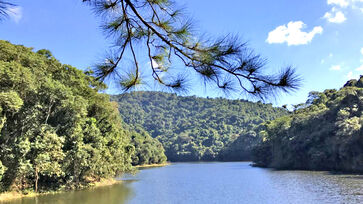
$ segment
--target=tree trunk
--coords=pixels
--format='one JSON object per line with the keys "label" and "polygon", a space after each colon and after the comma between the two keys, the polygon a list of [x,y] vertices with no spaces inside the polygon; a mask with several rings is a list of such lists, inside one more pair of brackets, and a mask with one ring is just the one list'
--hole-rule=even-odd
{"label": "tree trunk", "polygon": [[35,170],[35,191],[37,194],[38,190],[38,182],[39,178],[38,171],[38,167],[36,167]]}
{"label": "tree trunk", "polygon": [[53,100],[51,100],[50,106],[49,106],[47,115],[45,121],[45,123],[46,125],[50,116],[52,107],[54,104]]}

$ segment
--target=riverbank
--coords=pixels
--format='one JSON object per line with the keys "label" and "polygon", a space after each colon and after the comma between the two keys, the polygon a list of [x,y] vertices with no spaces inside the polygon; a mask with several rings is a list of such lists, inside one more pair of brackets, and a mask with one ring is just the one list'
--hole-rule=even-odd
{"label": "riverbank", "polygon": [[150,164],[140,165],[134,166],[137,168],[147,168],[158,167],[162,167],[167,166],[171,164],[170,162],[166,162],[168,163],[158,164]]}
{"label": "riverbank", "polygon": [[[15,200],[25,198],[34,197],[42,195],[53,194],[65,193],[69,191],[60,190],[58,191],[46,192],[38,193],[32,192],[28,192],[25,194],[21,192],[15,192],[17,191],[10,192],[0,193],[0,203]],[[111,179],[103,179],[99,181],[91,184],[90,184],[88,188],[86,188],[84,189],[89,189],[102,187],[109,186],[121,183],[122,182],[121,180]]]}
{"label": "riverbank", "polygon": [[[10,192],[0,193],[0,203],[19,199],[30,197],[35,197],[37,196],[51,194],[65,193],[68,191],[60,190],[58,191],[46,192],[38,193],[32,192],[28,192],[25,194],[21,192],[15,192],[17,191]],[[121,183],[123,181],[112,178],[113,179],[101,179],[100,181],[93,183],[90,184],[88,188],[92,189],[93,188],[97,188],[101,187],[110,186]],[[172,164],[170,163],[165,163],[161,164],[151,164],[134,166],[137,168],[148,168],[161,167],[166,166]]]}
{"label": "riverbank", "polygon": [[1,193],[0,196],[0,203],[4,202],[9,201],[15,200],[27,197],[34,197],[40,195],[37,193],[33,192],[26,194],[24,194],[20,192],[4,192],[6,193]]}

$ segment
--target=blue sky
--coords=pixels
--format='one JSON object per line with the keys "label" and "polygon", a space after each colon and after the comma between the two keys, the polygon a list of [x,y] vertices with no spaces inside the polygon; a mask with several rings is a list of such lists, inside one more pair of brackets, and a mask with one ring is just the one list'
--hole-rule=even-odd
{"label": "blue sky", "polygon": [[[186,7],[188,14],[195,20],[198,30],[217,37],[226,34],[231,33],[240,35],[242,39],[248,41],[250,47],[254,48],[256,52],[267,58],[269,70],[275,71],[287,65],[293,65],[304,80],[302,86],[296,93],[288,95],[282,95],[279,99],[270,101],[276,105],[301,103],[305,101],[309,92],[341,87],[349,79],[359,77],[363,72],[363,0],[308,0],[304,1],[276,0],[272,1],[264,0],[245,1],[237,0],[228,0],[223,3],[219,0],[178,0],[178,3]],[[45,48],[50,50],[62,62],[83,69],[90,66],[101,58],[110,44],[106,39],[99,27],[101,21],[92,14],[91,10],[79,0],[68,0],[56,1],[42,0],[22,1],[12,1],[20,6],[14,10],[10,19],[0,23],[0,39],[7,40],[13,43],[32,47],[36,50]],[[206,96],[219,96],[215,91],[201,89],[199,85],[189,91],[191,95]]]}

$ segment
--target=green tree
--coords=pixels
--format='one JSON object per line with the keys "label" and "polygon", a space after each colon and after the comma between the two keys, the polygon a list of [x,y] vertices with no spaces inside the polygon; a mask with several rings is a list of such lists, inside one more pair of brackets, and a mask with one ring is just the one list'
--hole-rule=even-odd
{"label": "green tree", "polygon": [[[223,161],[236,160],[246,160],[251,159],[251,152],[252,148],[258,141],[254,128],[265,121],[274,119],[289,114],[284,108],[274,108],[271,104],[255,103],[244,100],[230,100],[221,98],[209,99],[192,96],[188,97],[184,97],[173,94],[161,92],[132,92],[110,97],[112,100],[118,102],[120,115],[123,119],[132,129],[136,130],[141,127],[143,129],[154,138],[158,139],[164,147],[167,158],[171,161],[225,160]],[[136,152],[142,152],[138,147],[145,147],[142,142],[151,143],[153,142],[144,135],[144,138],[135,136],[135,142]],[[142,134],[142,131],[136,131]],[[145,153],[150,154],[146,150]]]}
{"label": "green tree", "polygon": [[15,91],[8,91],[6,92],[0,92],[0,132],[6,121],[6,115],[15,113],[22,107],[23,103],[22,99],[19,96]]}
{"label": "green tree", "polygon": [[262,131],[259,138],[260,142],[254,148],[254,163],[260,166],[271,167],[283,169],[335,170],[333,171],[359,172],[363,172],[363,139],[362,134],[363,114],[363,105],[362,101],[363,93],[362,85],[363,77],[358,80],[351,80],[346,83],[344,87],[339,90],[326,90],[323,92],[311,92],[306,103],[299,105],[293,114],[266,123],[262,125]]}
{"label": "green tree", "polygon": [[32,149],[34,156],[32,156],[33,160],[34,172],[35,176],[35,192],[39,191],[38,190],[38,185],[39,177],[41,176],[54,177],[55,180],[64,175],[64,171],[62,169],[62,162],[65,156],[65,154],[62,149],[63,148],[64,138],[57,135],[53,129],[47,125],[43,125],[45,126],[40,127],[40,130],[32,145]]}
{"label": "green tree", "polygon": [[133,170],[131,158],[133,154],[133,148],[130,142],[130,134],[126,129],[120,117],[115,103],[111,103],[108,95],[98,93],[107,87],[93,77],[69,65],[62,64],[53,57],[50,51],[44,50],[34,52],[29,48],[13,45],[5,41],[0,41],[0,133],[1,191],[12,190],[23,191],[30,190],[41,191],[56,190],[60,188],[65,188],[69,189],[86,187],[103,178],[110,178]]}
{"label": "green tree", "polygon": [[161,143],[156,139],[151,137],[146,131],[139,127],[137,127],[131,134],[131,142],[135,149],[134,153],[132,157],[132,161],[133,165],[157,164],[162,164],[166,162],[167,158],[164,153],[164,149]]}

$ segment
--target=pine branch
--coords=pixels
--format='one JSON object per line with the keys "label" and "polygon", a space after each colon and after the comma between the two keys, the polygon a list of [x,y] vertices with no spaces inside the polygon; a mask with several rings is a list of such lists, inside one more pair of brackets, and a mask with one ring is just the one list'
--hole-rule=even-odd
{"label": "pine branch", "polygon": [[6,1],[4,1],[0,0],[0,21],[3,20],[9,16],[9,11],[10,13],[9,9],[10,7],[14,7],[15,5]]}
{"label": "pine branch", "polygon": [[[185,80],[178,77],[173,77],[173,73],[170,73],[168,67],[174,59],[178,59],[183,63],[185,67],[190,68],[196,73],[203,77],[206,83],[214,83],[219,89],[238,91],[262,98],[266,98],[270,95],[276,95],[279,91],[288,92],[296,90],[300,84],[300,79],[292,67],[287,67],[277,74],[267,74],[265,69],[266,65],[266,60],[259,56],[254,54],[247,46],[245,42],[241,42],[237,37],[231,36],[226,36],[220,39],[215,40],[202,38],[198,40],[196,36],[192,31],[192,23],[186,17],[181,15],[181,11],[175,8],[175,4],[169,0],[83,0],[83,2],[88,2],[96,12],[104,18],[105,24],[103,27],[110,37],[114,38],[120,48],[120,52],[115,63],[110,66],[106,70],[96,71],[99,75],[97,78],[103,80],[118,69],[122,69],[122,60],[127,49],[132,58],[135,66],[134,82],[138,81],[140,71],[135,51],[133,46],[135,42],[142,47],[145,46],[146,52],[149,60],[153,78],[159,83],[164,86],[179,89],[182,84]],[[160,77],[160,72],[167,72],[170,76],[167,80]],[[158,67],[153,66],[156,62]]]}

